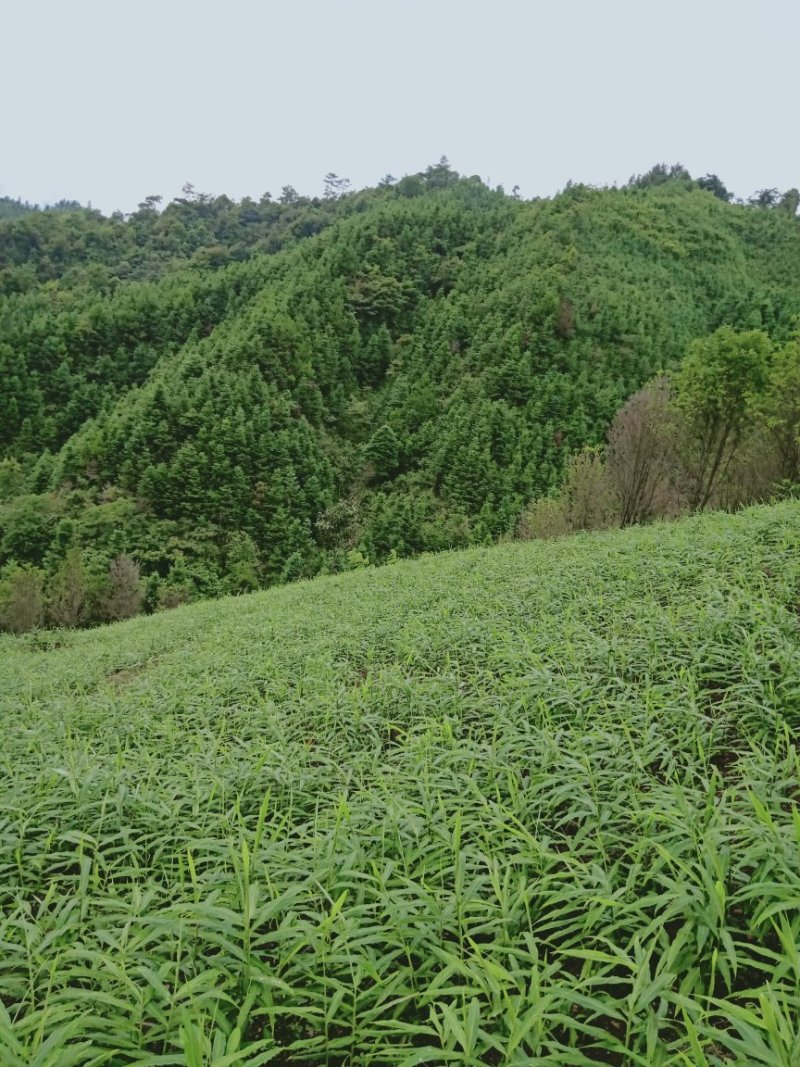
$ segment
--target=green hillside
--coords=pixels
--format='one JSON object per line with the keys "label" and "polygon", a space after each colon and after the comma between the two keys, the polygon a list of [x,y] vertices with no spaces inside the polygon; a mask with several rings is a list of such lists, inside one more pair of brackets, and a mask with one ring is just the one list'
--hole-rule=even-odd
{"label": "green hillside", "polygon": [[161,212],[151,197],[128,219],[87,210],[29,211],[0,225],[0,568],[34,567],[45,584],[54,582],[64,561],[84,575],[88,621],[110,617],[102,605],[109,561],[124,553],[145,577],[145,610],[411,554],[490,542],[512,531],[529,500],[556,487],[570,452],[601,441],[618,406],[657,371],[673,367],[693,341],[724,325],[765,331],[776,345],[788,341],[800,315],[800,223],[791,209],[730,204],[684,174],[658,171],[620,190],[571,186],[551,200],[522,202],[440,165],[360,193],[309,200],[286,188],[278,199],[233,201],[188,190]]}
{"label": "green hillside", "polygon": [[800,720],[800,502],[562,541],[477,548],[198,605],[97,630],[0,637],[0,700],[5,730],[0,760],[0,1060],[5,1067],[308,1064],[348,1065],[481,1064],[796,1065],[800,1060],[800,830],[796,736]]}

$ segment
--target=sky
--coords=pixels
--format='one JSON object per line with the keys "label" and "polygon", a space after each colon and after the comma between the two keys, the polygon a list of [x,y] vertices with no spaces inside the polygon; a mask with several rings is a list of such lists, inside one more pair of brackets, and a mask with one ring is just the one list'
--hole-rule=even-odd
{"label": "sky", "polygon": [[445,155],[457,171],[520,190],[524,197],[552,195],[569,180],[598,184],[622,183],[658,162],[681,162],[696,176],[716,172],[737,195],[746,197],[759,188],[800,186],[800,141],[797,134],[800,37],[800,0],[515,0],[39,0],[0,0],[0,194],[42,203],[69,197],[106,211],[132,211],[147,194],[174,198],[187,180],[200,192],[255,197],[289,184],[308,196],[322,193],[324,175],[331,170],[360,187],[422,169]]}

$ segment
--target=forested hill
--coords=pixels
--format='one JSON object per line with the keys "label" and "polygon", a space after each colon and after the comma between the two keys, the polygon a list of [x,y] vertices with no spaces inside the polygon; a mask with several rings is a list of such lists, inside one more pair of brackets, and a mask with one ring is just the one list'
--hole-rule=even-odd
{"label": "forested hill", "polygon": [[691,341],[723,325],[763,329],[778,343],[789,338],[800,316],[800,224],[793,195],[749,205],[729,204],[724,191],[659,169],[619,190],[572,185],[552,200],[525,202],[455,173],[443,162],[424,173],[351,194],[332,178],[325,198],[307,199],[286,186],[278,199],[233,201],[192,191],[163,208],[151,196],[128,218],[74,207],[43,211],[9,200],[0,220],[0,562],[5,577],[24,568],[32,584],[78,577],[85,587],[83,617],[100,610],[110,560],[134,560],[146,580],[146,608],[384,560],[390,556],[486,542],[510,532],[529,499],[556,486],[565,456],[580,446],[601,441],[615,409],[644,382],[681,359]]}

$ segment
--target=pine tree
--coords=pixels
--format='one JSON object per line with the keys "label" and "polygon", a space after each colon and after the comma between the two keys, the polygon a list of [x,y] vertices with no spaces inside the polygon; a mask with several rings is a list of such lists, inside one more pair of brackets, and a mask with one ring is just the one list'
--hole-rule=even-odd
{"label": "pine tree", "polygon": [[384,424],[375,432],[366,446],[365,453],[367,460],[373,467],[375,479],[384,480],[390,477],[397,467],[399,456],[400,446],[395,432],[388,424]]}

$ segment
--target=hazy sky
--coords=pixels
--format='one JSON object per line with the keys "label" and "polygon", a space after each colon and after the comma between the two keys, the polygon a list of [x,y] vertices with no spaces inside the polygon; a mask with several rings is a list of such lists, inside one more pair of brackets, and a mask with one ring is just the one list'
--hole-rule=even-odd
{"label": "hazy sky", "polygon": [[800,139],[798,133],[800,0],[480,0],[158,0],[0,0],[0,193],[40,202],[66,197],[128,212],[148,193],[174,197],[187,180],[202,192],[257,196],[290,183],[305,194],[321,193],[324,173],[333,170],[359,186],[422,169],[445,153],[456,170],[522,189],[523,196],[550,195],[570,179],[600,184],[622,181],[660,161],[684,163],[695,176],[714,171],[740,196],[759,188],[800,186]]}

